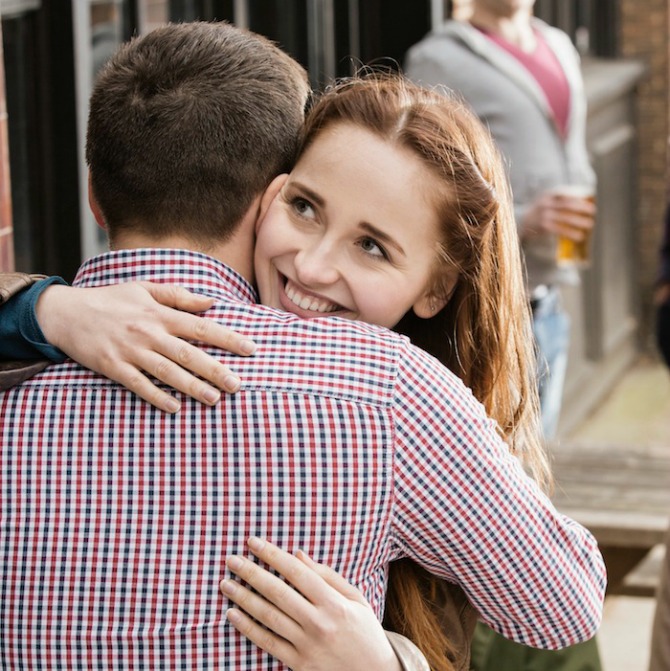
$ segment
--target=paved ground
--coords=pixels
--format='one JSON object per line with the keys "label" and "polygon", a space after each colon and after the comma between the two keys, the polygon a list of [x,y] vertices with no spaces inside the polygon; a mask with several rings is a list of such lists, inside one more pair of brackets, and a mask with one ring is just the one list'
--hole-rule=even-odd
{"label": "paved ground", "polygon": [[[569,436],[566,441],[599,445],[639,445],[653,449],[666,448],[670,451],[670,374],[660,363],[642,360],[627,373],[598,410]],[[604,614],[604,621],[598,638],[604,671],[647,671],[649,642],[654,606],[654,598],[614,596],[607,599]]]}
{"label": "paved ground", "polygon": [[649,598],[614,596],[606,600],[603,624],[598,636],[598,642],[604,671],[648,671],[649,646],[654,600]]}

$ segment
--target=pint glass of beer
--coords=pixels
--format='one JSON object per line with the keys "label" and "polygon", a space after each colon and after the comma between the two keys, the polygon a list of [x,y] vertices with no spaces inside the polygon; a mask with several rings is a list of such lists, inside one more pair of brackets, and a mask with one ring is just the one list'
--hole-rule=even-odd
{"label": "pint glass of beer", "polygon": [[[566,216],[566,220],[560,222],[561,226],[578,230],[583,233],[583,239],[578,240],[559,234],[557,241],[557,264],[564,266],[570,266],[587,267],[590,262],[591,246],[594,218],[594,214],[572,210],[567,208],[563,211]],[[566,198],[582,200],[591,205],[595,205],[595,188],[589,186],[568,185],[556,188],[553,192]],[[586,228],[578,227],[569,218],[583,218],[592,225]],[[589,205],[586,209],[595,213],[595,209]]]}

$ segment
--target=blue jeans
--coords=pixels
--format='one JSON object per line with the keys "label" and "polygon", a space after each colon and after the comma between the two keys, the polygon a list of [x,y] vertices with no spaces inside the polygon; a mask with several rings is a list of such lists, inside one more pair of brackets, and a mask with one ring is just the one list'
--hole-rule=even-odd
{"label": "blue jeans", "polygon": [[563,309],[558,288],[551,286],[543,296],[532,301],[533,313],[533,328],[538,350],[539,391],[544,437],[549,440],[555,437],[560,415],[565,377],[567,367],[570,333],[570,317]]}

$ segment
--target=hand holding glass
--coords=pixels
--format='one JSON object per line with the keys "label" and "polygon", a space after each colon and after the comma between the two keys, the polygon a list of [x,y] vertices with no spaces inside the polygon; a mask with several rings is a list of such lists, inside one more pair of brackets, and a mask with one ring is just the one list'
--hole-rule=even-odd
{"label": "hand holding glass", "polygon": [[557,218],[555,222],[557,233],[557,263],[561,266],[569,266],[586,267],[590,264],[592,234],[595,223],[596,208],[595,201],[595,189],[589,186],[567,185],[554,190]]}

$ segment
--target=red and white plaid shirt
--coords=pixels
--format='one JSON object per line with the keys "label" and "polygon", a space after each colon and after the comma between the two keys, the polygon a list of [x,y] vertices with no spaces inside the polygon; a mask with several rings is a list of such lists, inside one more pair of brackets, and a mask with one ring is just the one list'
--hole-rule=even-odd
{"label": "red and white plaid shirt", "polygon": [[282,665],[245,640],[224,620],[228,603],[218,590],[227,555],[244,552],[247,537],[258,534],[291,551],[301,548],[341,572],[368,597],[379,615],[383,610],[387,564],[407,555],[437,574],[462,585],[483,618],[507,637],[542,648],[564,645],[593,636],[600,619],[606,574],[594,539],[584,528],[557,513],[501,442],[483,410],[459,379],[401,336],[373,326],[332,318],[307,321],[257,305],[252,288],[236,273],[208,256],[176,250],[132,250],[105,254],[83,265],[77,284],[90,286],[144,279],[179,284],[220,299],[207,315],[255,339],[259,352],[246,360],[212,350],[242,375],[243,389],[212,408],[182,397],[182,411],[173,416],[161,413],[119,386],[68,361],[0,396],[0,666],[4,669],[282,669]]}

